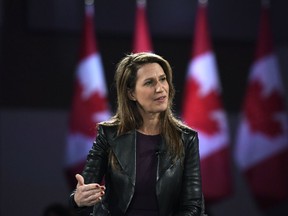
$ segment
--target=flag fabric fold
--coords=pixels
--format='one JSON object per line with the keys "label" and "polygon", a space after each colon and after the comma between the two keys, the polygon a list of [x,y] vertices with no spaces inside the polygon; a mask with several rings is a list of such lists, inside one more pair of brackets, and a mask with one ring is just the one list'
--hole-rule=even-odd
{"label": "flag fabric fold", "polygon": [[264,209],[288,198],[288,116],[285,104],[284,87],[282,81],[279,67],[273,47],[272,33],[270,28],[269,11],[269,5],[263,4],[261,10],[260,25],[255,60],[251,67],[248,82],[246,93],[244,100],[243,109],[238,129],[235,150],[235,161],[244,176],[251,193],[259,207]]}
{"label": "flag fabric fold", "polygon": [[211,45],[207,19],[207,4],[199,3],[196,16],[195,34],[192,55],[189,65],[185,86],[182,108],[182,118],[187,124],[198,132],[199,138],[200,153],[201,165],[202,183],[203,192],[207,203],[211,203],[227,197],[232,191],[232,181],[230,165],[230,141],[227,118],[221,100],[221,87],[217,69],[215,57]]}
{"label": "flag fabric fold", "polygon": [[152,52],[153,49],[152,46],[150,35],[146,13],[146,0],[137,0],[136,5],[136,12],[135,25],[134,32],[133,51],[134,53],[141,52]]}
{"label": "flag fabric fold", "polygon": [[88,152],[91,148],[96,135],[96,124],[101,121],[107,120],[110,116],[110,108],[108,102],[107,90],[104,71],[103,68],[100,54],[98,50],[94,30],[94,4],[85,5],[85,16],[81,42],[80,49],[80,59],[76,70],[76,74],[74,86],[74,92],[71,110],[69,117],[69,125],[66,149],[65,170],[66,175],[69,185],[74,189],[76,185],[75,174],[82,173]]}

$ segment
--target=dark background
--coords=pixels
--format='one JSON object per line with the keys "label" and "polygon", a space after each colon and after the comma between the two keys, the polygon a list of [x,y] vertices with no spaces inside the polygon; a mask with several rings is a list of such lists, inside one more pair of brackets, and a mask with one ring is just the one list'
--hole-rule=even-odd
{"label": "dark background", "polygon": [[[73,88],[72,84],[76,64],[77,64],[81,30],[83,18],[83,1],[69,0],[56,1],[46,0],[39,1],[33,0],[3,0],[2,19],[1,57],[2,61],[1,84],[1,107],[12,108],[22,107],[68,109],[70,105]],[[249,68],[253,61],[259,19],[260,5],[260,0],[214,0],[209,3],[208,16],[213,46],[217,61],[219,74],[223,89],[223,99],[225,108],[229,111],[236,112],[241,108],[241,103],[245,89]],[[178,0],[170,1],[158,0],[154,1],[148,0],[147,7],[147,15],[150,28],[154,51],[168,59],[174,69],[177,93],[175,103],[175,108],[178,113],[181,109],[182,90],[187,69],[187,65],[191,55],[195,15],[197,0]],[[95,26],[100,54],[101,52],[108,89],[112,82],[115,65],[122,56],[132,50],[132,43],[134,27],[135,1],[129,0],[118,1],[108,0],[106,1],[95,1]],[[275,45],[275,49],[288,46],[288,2],[284,0],[274,0],[271,6],[271,20]],[[110,101],[115,101],[113,92],[109,90]]]}
{"label": "dark background", "polygon": [[[1,163],[0,216],[24,215],[31,216],[40,215],[44,207],[53,202],[67,203],[69,191],[63,175],[63,166],[69,110],[73,93],[73,82],[78,59],[84,8],[82,0],[0,0],[0,155]],[[213,48],[216,57],[220,80],[222,84],[224,108],[227,112],[231,131],[232,145],[244,94],[250,67],[253,62],[260,14],[260,0],[209,0],[208,16]],[[170,62],[174,70],[174,81],[177,92],[175,102],[175,111],[180,115],[183,89],[187,68],[191,55],[197,0],[147,0],[147,14],[154,51],[163,56]],[[135,11],[135,0],[95,0],[95,27],[99,51],[102,57],[111,106],[115,108],[115,96],[111,87],[115,65],[124,54],[132,51]],[[235,184],[235,192],[231,197],[210,207],[211,216],[260,216],[265,215],[255,204],[242,178],[231,159]],[[287,94],[288,85],[288,0],[272,0],[271,5],[271,20],[276,54],[279,58],[280,67]],[[287,202],[267,211],[269,216],[287,215]]]}

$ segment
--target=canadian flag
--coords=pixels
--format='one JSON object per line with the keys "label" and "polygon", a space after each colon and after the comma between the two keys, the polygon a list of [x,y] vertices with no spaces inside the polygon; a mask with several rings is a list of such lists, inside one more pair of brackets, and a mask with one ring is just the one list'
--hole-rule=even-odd
{"label": "canadian flag", "polygon": [[244,102],[243,112],[240,121],[235,149],[235,156],[236,162],[246,179],[253,196],[260,207],[268,207],[288,197],[288,119],[287,110],[285,110],[284,90],[278,64],[275,53],[273,52],[272,37],[269,22],[269,5],[263,3],[260,20],[260,28],[256,53],[256,58],[251,68],[249,77],[247,90]]}
{"label": "canadian flag", "polygon": [[76,185],[75,174],[82,172],[87,155],[91,147],[96,135],[96,124],[101,121],[106,120],[110,117],[110,111],[107,99],[107,91],[103,69],[100,55],[98,51],[94,31],[94,23],[93,19],[94,15],[94,4],[85,4],[85,11],[84,28],[83,30],[80,57],[80,61],[76,70],[76,74],[74,94],[72,105],[72,107],[69,118],[69,128],[66,151],[66,175],[71,187],[75,188]]}
{"label": "canadian flag", "polygon": [[152,50],[152,48],[150,36],[146,14],[146,0],[137,0],[136,11],[136,18],[134,32],[133,51],[134,53],[139,52],[151,52]]}
{"label": "canadian flag", "polygon": [[232,189],[232,182],[230,166],[229,145],[230,141],[227,118],[221,102],[221,88],[217,70],[215,57],[211,47],[207,21],[207,3],[203,3],[199,2],[196,18],[195,34],[192,58],[189,64],[187,77],[185,87],[183,104],[182,117],[187,124],[198,132],[200,149],[201,168],[203,191],[206,201],[210,203],[222,199],[231,193]]}

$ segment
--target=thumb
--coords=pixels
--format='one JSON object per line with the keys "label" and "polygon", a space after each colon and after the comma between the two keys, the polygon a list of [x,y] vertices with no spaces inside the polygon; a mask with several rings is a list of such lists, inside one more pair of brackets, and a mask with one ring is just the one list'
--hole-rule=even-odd
{"label": "thumb", "polygon": [[84,180],[83,176],[79,175],[81,174],[76,174],[75,176],[77,180],[77,187],[84,185]]}

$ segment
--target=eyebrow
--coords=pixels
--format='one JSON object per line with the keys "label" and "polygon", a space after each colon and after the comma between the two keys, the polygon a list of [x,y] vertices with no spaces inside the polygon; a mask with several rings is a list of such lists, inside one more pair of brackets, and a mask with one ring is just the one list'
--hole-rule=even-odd
{"label": "eyebrow", "polygon": [[[160,75],[157,77],[160,78],[166,77],[166,74],[164,73]],[[152,77],[147,77],[149,78],[144,79],[144,81],[148,80],[155,79],[153,75]]]}

